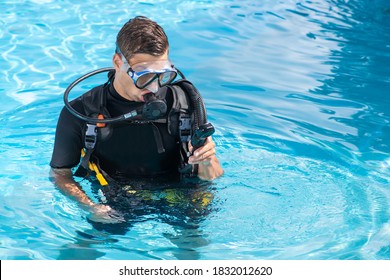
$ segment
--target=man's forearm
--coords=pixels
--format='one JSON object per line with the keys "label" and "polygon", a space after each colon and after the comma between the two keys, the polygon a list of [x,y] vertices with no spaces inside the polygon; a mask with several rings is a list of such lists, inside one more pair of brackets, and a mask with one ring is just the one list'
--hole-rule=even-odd
{"label": "man's forearm", "polygon": [[52,168],[50,172],[50,177],[61,192],[70,197],[76,201],[80,203],[80,205],[86,208],[94,205],[93,201],[88,197],[82,189],[80,185],[74,180],[72,172],[70,169],[56,169]]}

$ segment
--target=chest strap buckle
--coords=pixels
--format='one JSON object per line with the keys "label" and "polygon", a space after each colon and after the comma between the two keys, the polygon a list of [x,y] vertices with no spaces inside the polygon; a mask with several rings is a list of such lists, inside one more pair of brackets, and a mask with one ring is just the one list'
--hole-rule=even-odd
{"label": "chest strap buckle", "polygon": [[189,142],[191,137],[191,119],[188,117],[184,117],[180,116],[179,119],[179,134],[181,142]]}
{"label": "chest strap buckle", "polygon": [[94,149],[95,146],[97,141],[97,126],[94,124],[87,124],[87,126],[85,136],[85,147],[87,150],[92,149]]}

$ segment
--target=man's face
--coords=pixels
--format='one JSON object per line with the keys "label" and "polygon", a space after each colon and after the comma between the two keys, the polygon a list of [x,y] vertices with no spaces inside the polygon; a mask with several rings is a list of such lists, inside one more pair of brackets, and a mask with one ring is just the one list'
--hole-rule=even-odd
{"label": "man's face", "polygon": [[150,84],[145,88],[141,89],[137,88],[132,79],[127,72],[129,68],[135,66],[135,68],[139,65],[158,65],[165,61],[168,61],[168,51],[160,56],[155,56],[148,54],[141,54],[141,53],[133,55],[131,59],[126,63],[123,58],[120,54],[115,54],[113,58],[113,62],[115,67],[116,73],[114,83],[114,87],[119,94],[126,99],[131,101],[144,102],[143,96],[148,93],[152,91],[156,91],[159,87],[158,83],[158,79],[156,79]]}

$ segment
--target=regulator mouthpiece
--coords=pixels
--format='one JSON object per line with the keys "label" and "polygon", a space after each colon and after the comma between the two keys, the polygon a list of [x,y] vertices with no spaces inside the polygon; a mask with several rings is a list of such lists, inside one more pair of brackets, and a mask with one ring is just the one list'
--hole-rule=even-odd
{"label": "regulator mouthpiece", "polygon": [[150,93],[144,95],[144,99],[145,103],[143,107],[142,115],[145,119],[150,120],[154,120],[164,116],[165,115],[167,111],[167,107],[166,103],[162,100],[157,98],[154,93],[150,92]]}

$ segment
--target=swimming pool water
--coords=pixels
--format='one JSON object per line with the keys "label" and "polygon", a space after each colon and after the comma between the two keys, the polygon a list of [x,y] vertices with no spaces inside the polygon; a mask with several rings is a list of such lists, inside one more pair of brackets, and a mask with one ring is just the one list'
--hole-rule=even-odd
{"label": "swimming pool water", "polygon": [[[257,1],[199,1],[191,0],[97,1],[53,0],[6,1],[0,3],[0,72],[0,123],[2,128],[0,142],[0,259],[390,259],[390,4],[387,0]],[[204,186],[201,199],[214,197],[208,206],[199,208],[188,201],[189,190],[171,190],[151,194],[156,204],[136,205],[137,210],[123,227],[95,225],[88,218],[88,214],[57,190],[48,177],[50,160],[57,117],[63,105],[62,94],[69,83],[86,72],[111,65],[116,33],[127,20],[136,15],[145,15],[155,20],[163,26],[170,40],[170,55],[175,64],[200,90],[207,106],[209,119],[217,128],[214,138],[225,175],[210,186]],[[100,198],[99,190],[82,181],[87,192],[96,199]]]}

